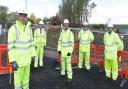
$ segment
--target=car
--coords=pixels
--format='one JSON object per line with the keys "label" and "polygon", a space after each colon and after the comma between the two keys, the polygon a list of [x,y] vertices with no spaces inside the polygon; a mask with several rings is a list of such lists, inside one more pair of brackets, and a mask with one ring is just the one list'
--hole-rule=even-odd
{"label": "car", "polygon": [[128,35],[128,29],[119,29],[119,34],[126,35]]}
{"label": "car", "polygon": [[122,40],[123,40],[124,46],[124,50],[128,50],[128,45],[127,47],[128,41],[128,29],[121,29],[117,30],[117,32]]}

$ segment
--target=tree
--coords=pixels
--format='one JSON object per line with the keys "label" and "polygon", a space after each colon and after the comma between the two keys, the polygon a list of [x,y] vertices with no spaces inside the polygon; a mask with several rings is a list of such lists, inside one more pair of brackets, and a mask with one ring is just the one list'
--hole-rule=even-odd
{"label": "tree", "polygon": [[17,18],[18,17],[17,12],[12,12],[8,14],[7,17],[7,28],[8,28],[13,24],[14,24]]}
{"label": "tree", "polygon": [[36,18],[36,19],[35,23],[38,24],[41,19],[42,18]]}
{"label": "tree", "polygon": [[36,16],[32,13],[29,18],[29,19],[32,23],[36,23]]}
{"label": "tree", "polygon": [[58,14],[55,14],[57,15],[52,17],[50,23],[51,21],[52,25],[60,25],[61,23],[61,22],[60,18]]}
{"label": "tree", "polygon": [[85,0],[75,0],[74,4],[73,5],[73,18],[72,18],[74,23],[81,23],[81,19],[80,19],[82,14],[82,10]]}
{"label": "tree", "polygon": [[5,28],[5,24],[7,20],[7,15],[8,7],[4,6],[0,6],[0,24],[2,24]]}
{"label": "tree", "polygon": [[75,24],[79,24],[85,21],[89,22],[88,21],[88,20],[91,15],[91,13],[92,9],[96,7],[96,4],[94,2],[90,4],[88,3],[92,0],[62,0],[62,5],[59,6],[59,17],[61,17],[61,20],[64,20],[64,18],[68,18],[71,23]]}
{"label": "tree", "polygon": [[69,19],[69,21],[71,21],[72,15],[72,5],[74,1],[75,0],[62,0],[62,5],[59,5],[59,10],[58,14],[62,22],[65,18]]}
{"label": "tree", "polygon": [[92,11],[96,6],[96,5],[93,1],[90,5],[89,2],[90,1],[92,0],[85,0],[84,4],[83,2],[82,12],[81,21],[84,22],[86,21],[87,23],[88,21],[91,16]]}

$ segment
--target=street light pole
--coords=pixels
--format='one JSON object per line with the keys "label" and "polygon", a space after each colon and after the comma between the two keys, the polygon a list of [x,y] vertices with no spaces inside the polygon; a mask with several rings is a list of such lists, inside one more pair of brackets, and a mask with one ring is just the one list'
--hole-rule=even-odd
{"label": "street light pole", "polygon": [[25,8],[27,11],[27,0],[25,0]]}
{"label": "street light pole", "polygon": [[49,0],[42,0],[42,1],[44,4],[45,10],[45,14],[46,16],[45,17],[47,18],[47,1]]}
{"label": "street light pole", "polygon": [[46,14],[46,19],[47,17],[47,2],[45,2]]}

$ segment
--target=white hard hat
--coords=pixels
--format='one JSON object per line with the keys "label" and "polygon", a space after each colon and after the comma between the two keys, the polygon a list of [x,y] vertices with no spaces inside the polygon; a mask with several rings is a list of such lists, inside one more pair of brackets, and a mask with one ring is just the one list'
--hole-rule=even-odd
{"label": "white hard hat", "polygon": [[107,26],[108,27],[113,27],[113,22],[112,24],[111,19],[108,19]]}
{"label": "white hard hat", "polygon": [[124,37],[123,35],[119,37],[121,37],[122,40]]}
{"label": "white hard hat", "polygon": [[27,11],[24,9],[20,10],[17,12],[20,14],[27,14]]}
{"label": "white hard hat", "polygon": [[44,23],[45,22],[41,21],[38,23],[43,25]]}
{"label": "white hard hat", "polygon": [[89,25],[88,24],[86,21],[82,24],[85,26]]}
{"label": "white hard hat", "polygon": [[112,23],[108,23],[107,26],[108,27],[113,27],[113,24]]}
{"label": "white hard hat", "polygon": [[69,21],[70,20],[66,19],[65,18],[64,23],[69,23]]}

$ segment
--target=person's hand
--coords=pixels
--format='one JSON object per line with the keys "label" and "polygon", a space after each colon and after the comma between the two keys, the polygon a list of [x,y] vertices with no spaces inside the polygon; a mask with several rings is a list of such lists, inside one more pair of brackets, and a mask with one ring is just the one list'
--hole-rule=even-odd
{"label": "person's hand", "polygon": [[35,59],[35,56],[30,57],[33,59]]}
{"label": "person's hand", "polygon": [[58,54],[61,54],[61,51],[58,51]]}
{"label": "person's hand", "polygon": [[18,63],[17,65],[16,61],[12,61],[14,62],[11,62],[13,69],[13,70],[17,71],[18,67]]}
{"label": "person's hand", "polygon": [[67,56],[71,56],[71,53],[68,52]]}

